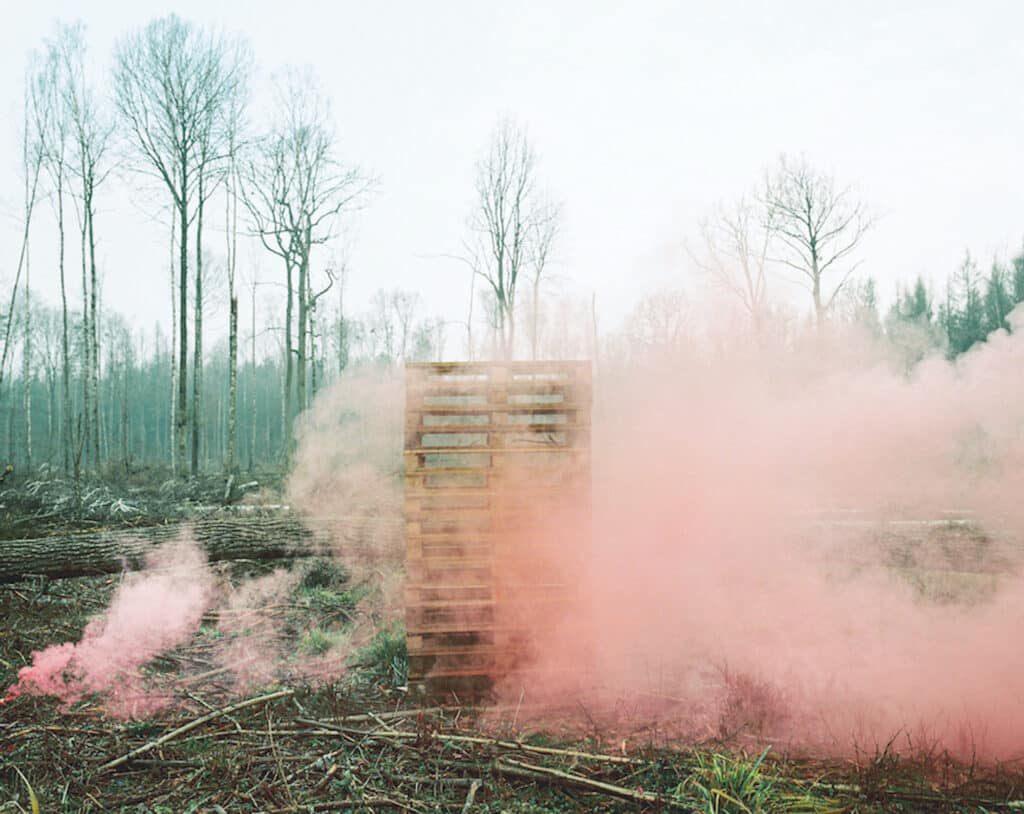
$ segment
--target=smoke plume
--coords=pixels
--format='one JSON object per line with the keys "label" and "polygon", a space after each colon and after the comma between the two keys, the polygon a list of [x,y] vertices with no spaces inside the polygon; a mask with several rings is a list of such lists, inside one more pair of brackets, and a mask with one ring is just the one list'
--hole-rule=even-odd
{"label": "smoke plume", "polygon": [[214,584],[202,549],[185,535],[154,551],[147,559],[144,571],[126,574],[118,587],[108,610],[87,624],[80,641],[57,645],[33,654],[32,664],[20,670],[17,683],[7,692],[14,695],[24,693],[54,695],[69,704],[90,693],[104,693],[106,709],[115,715],[141,717],[169,704],[170,698],[154,689],[140,669],[162,652],[187,642],[195,632],[214,595]]}
{"label": "smoke plume", "polygon": [[586,726],[602,711],[614,717],[626,701],[660,700],[678,736],[694,740],[750,734],[784,745],[848,752],[898,739],[897,746],[938,746],[965,757],[1016,758],[1024,720],[1024,654],[1017,640],[1024,615],[1024,586],[1018,566],[1024,514],[1024,310],[1017,310],[1014,334],[1000,333],[953,365],[940,358],[923,361],[909,378],[860,336],[822,336],[809,347],[747,354],[681,355],[601,372],[594,426],[592,534],[560,519],[539,520],[552,559],[517,566],[565,583],[574,599],[560,616],[534,614],[531,679],[512,678],[502,686],[504,700],[587,707]]}

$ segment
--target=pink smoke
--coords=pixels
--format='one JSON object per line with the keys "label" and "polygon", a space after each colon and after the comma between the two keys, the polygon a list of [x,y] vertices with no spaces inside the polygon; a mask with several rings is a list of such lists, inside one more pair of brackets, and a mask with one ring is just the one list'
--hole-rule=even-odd
{"label": "pink smoke", "polygon": [[18,680],[8,691],[8,696],[25,693],[53,695],[69,705],[91,693],[102,693],[107,711],[122,717],[138,717],[156,710],[170,702],[166,695],[154,691],[141,669],[160,653],[187,642],[196,630],[213,597],[213,581],[203,551],[188,538],[182,537],[155,550],[147,559],[144,571],[126,574],[106,612],[88,623],[80,641],[56,645],[32,654],[32,663],[18,672]]}
{"label": "pink smoke", "polygon": [[[603,373],[593,440],[593,535],[568,518],[539,519],[548,557],[515,563],[515,570],[566,585],[573,602],[561,615],[541,610],[525,618],[534,634],[532,677],[511,676],[502,687],[503,702],[556,703],[608,712],[625,698],[674,698],[677,730],[697,740],[752,726],[778,746],[799,745],[845,752],[903,735],[897,746],[922,737],[958,755],[1006,760],[1024,752],[1024,650],[1018,644],[1024,613],[1024,582],[1017,567],[1024,522],[1024,318],[1019,312],[1015,335],[1000,334],[953,366],[938,358],[924,363],[908,381],[877,355],[849,351],[845,359],[820,347],[747,356],[678,357],[649,366]],[[907,568],[897,567],[907,534],[920,526],[891,521],[941,521],[966,508],[988,537],[975,551],[965,539],[944,552],[932,545]],[[954,601],[935,602],[926,595],[935,584],[948,586]],[[741,704],[776,706],[766,718],[752,709],[732,715]]]}

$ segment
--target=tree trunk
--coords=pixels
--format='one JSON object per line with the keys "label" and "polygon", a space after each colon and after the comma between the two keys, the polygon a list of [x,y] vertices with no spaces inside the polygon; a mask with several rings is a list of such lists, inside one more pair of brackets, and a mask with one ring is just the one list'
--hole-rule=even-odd
{"label": "tree trunk", "polygon": [[25,274],[25,310],[23,352],[23,406],[25,414],[25,473],[32,471],[32,386],[34,375],[31,357],[32,346],[31,317],[30,268],[29,253],[26,249]]}
{"label": "tree trunk", "polygon": [[250,411],[251,433],[249,451],[249,471],[253,472],[256,443],[257,424],[256,419],[256,298],[256,282],[254,277],[252,286],[251,315],[251,358],[250,391],[251,407]]}
{"label": "tree trunk", "polygon": [[175,226],[178,212],[172,206],[172,217],[170,247],[170,260],[169,264],[172,317],[171,326],[172,333],[169,352],[171,377],[169,444],[168,455],[170,459],[173,475],[178,475],[180,471],[178,458],[176,453],[177,447],[177,401],[176,397],[178,369],[175,355],[178,335],[177,308],[174,260]]}
{"label": "tree trunk", "polygon": [[92,399],[94,437],[93,442],[93,456],[94,468],[99,469],[99,444],[98,440],[99,414],[99,353],[98,330],[98,277],[95,247],[93,189],[93,180],[90,174],[83,202],[87,217],[88,240],[90,271],[90,322],[93,366],[92,371]]}
{"label": "tree trunk", "polygon": [[196,240],[195,294],[194,309],[194,345],[192,411],[191,456],[191,473],[193,477],[198,475],[200,467],[200,434],[202,429],[201,398],[203,365],[202,352],[202,300],[203,296],[202,281],[203,272],[202,249],[202,237],[204,202],[204,172],[200,170],[198,185]]}
{"label": "tree trunk", "polygon": [[135,529],[125,529],[4,541],[0,551],[0,583],[19,581],[29,576],[42,575],[53,578],[119,572],[127,565],[134,568],[140,566],[144,556],[158,545],[188,532],[203,547],[211,560],[253,559],[260,560],[312,555],[325,550],[326,542],[319,540],[295,518],[262,518],[257,519],[231,518],[208,518],[192,524],[174,524]]}
{"label": "tree trunk", "polygon": [[49,353],[48,354],[46,376],[47,414],[47,448],[46,461],[48,466],[52,468],[53,464],[53,433],[55,413],[55,371]]}
{"label": "tree trunk", "polygon": [[122,373],[123,378],[122,385],[121,423],[122,460],[124,469],[126,475],[130,474],[131,462],[129,433],[130,429],[129,404],[129,375],[131,367],[130,342],[130,335],[126,332],[124,338]]}
{"label": "tree trunk", "polygon": [[67,298],[65,268],[65,242],[63,196],[63,172],[58,174],[57,185],[58,235],[58,255],[62,324],[61,344],[62,360],[62,433],[63,467],[65,475],[70,473],[71,450],[72,444],[71,419],[70,370],[70,358]]}
{"label": "tree trunk", "polygon": [[339,376],[343,373],[348,363],[348,348],[349,344],[348,335],[348,326],[345,317],[344,301],[345,271],[343,267],[339,279],[338,328],[338,364],[337,369]]}
{"label": "tree trunk", "polygon": [[317,355],[316,332],[316,312],[315,305],[310,309],[309,322],[309,342],[311,363],[310,366],[310,394],[309,398],[310,404],[316,398],[319,384],[318,379],[318,372],[319,360]]}
{"label": "tree trunk", "polygon": [[178,320],[179,342],[178,369],[178,390],[176,424],[177,445],[176,456],[176,468],[180,476],[184,476],[186,472],[186,443],[188,399],[188,383],[187,372],[188,364],[187,321],[188,217],[187,200],[184,196],[184,191],[187,187],[187,174],[182,171],[182,187],[183,193],[178,205],[180,230],[179,253],[179,289]]}
{"label": "tree trunk", "polygon": [[[91,385],[93,367],[91,333],[89,325],[88,272],[87,237],[87,227],[83,210],[80,228],[81,273],[82,295],[82,350],[83,354],[81,419],[79,429],[84,434],[82,438],[75,441],[76,446],[81,445],[83,450],[88,450],[92,436]],[[77,465],[77,470],[81,471],[81,460]]]}
{"label": "tree trunk", "polygon": [[[237,242],[237,197],[235,186],[234,152],[232,149],[232,164],[226,188],[226,215],[228,262],[229,302],[229,355],[228,412],[227,471],[232,474],[236,472],[236,425],[237,391],[238,335],[238,300],[235,281]],[[232,214],[232,203],[234,203],[234,218]]]}
{"label": "tree trunk", "polygon": [[236,471],[236,415],[237,393],[237,368],[238,346],[237,338],[238,322],[238,299],[232,283],[230,294],[229,313],[229,385],[227,461],[227,470],[230,474]]}
{"label": "tree trunk", "polygon": [[536,362],[538,353],[539,299],[539,278],[534,281],[532,295],[532,324],[531,347],[531,359]]}
{"label": "tree trunk", "polygon": [[282,408],[282,440],[286,456],[290,454],[290,443],[293,413],[292,404],[293,360],[293,347],[291,330],[294,298],[294,294],[292,282],[292,267],[290,261],[286,261],[287,267],[287,288],[285,334],[285,382]]}
{"label": "tree trunk", "polygon": [[300,413],[306,409],[308,324],[308,284],[309,262],[308,243],[299,265],[298,284],[298,318],[297,337],[298,347],[297,351],[296,414]]}

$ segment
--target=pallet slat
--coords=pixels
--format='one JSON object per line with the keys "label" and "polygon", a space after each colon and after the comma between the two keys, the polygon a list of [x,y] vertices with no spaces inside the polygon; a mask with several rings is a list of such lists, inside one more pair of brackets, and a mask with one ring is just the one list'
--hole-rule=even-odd
{"label": "pallet slat", "polygon": [[[501,676],[522,668],[531,649],[528,617],[551,619],[568,609],[573,587],[543,573],[552,543],[534,537],[530,528],[537,519],[589,494],[591,371],[589,362],[480,362],[472,363],[415,363],[407,365],[404,471],[407,563],[406,616],[410,687],[432,693],[468,686],[483,690]],[[535,563],[527,583],[505,559],[514,551],[517,562]]]}

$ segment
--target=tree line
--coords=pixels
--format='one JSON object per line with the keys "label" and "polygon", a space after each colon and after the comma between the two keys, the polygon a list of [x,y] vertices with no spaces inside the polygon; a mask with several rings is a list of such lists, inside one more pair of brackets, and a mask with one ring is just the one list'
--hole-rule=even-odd
{"label": "tree line", "polygon": [[[9,295],[0,314],[0,454],[27,471],[44,467],[71,475],[160,465],[180,476],[288,463],[295,420],[324,386],[351,369],[439,358],[455,347],[463,358],[593,358],[597,364],[669,354],[694,345],[701,328],[683,286],[643,296],[620,331],[599,330],[597,293],[587,302],[555,297],[546,285],[560,235],[563,207],[543,185],[538,154],[524,129],[511,119],[498,122],[477,165],[463,244],[448,255],[466,266],[470,287],[464,322],[426,316],[417,292],[379,289],[359,314],[344,301],[349,270],[336,249],[346,216],[368,202],[376,181],[342,155],[327,94],[311,69],[284,68],[274,76],[270,112],[261,126],[253,123],[253,56],[244,38],[198,27],[171,14],[123,36],[116,44],[110,76],[91,76],[84,26],[61,23],[28,62],[22,124],[23,229]],[[906,371],[931,352],[956,358],[997,329],[1009,329],[1008,314],[1024,297],[1024,253],[982,274],[969,254],[939,292],[919,278],[881,315],[876,282],[859,275],[863,242],[876,220],[855,192],[801,157],[781,156],[749,193],[710,211],[687,248],[691,264],[738,316],[740,334],[754,346],[792,342],[800,332],[822,331],[835,322],[853,323],[900,349]],[[113,175],[139,183],[154,195],[153,213],[167,226],[168,326],[143,330],[104,307],[96,241],[115,227],[103,221],[101,204]],[[59,303],[39,301],[31,282],[32,240],[55,244]],[[260,280],[238,263],[239,243],[256,243],[274,265],[273,276]],[[807,289],[810,323],[794,319],[778,296],[782,284],[795,283]],[[45,200],[53,208],[53,224],[33,229],[34,215]],[[208,348],[210,320],[227,323],[226,340]],[[251,313],[239,313],[239,292],[247,287]]]}

